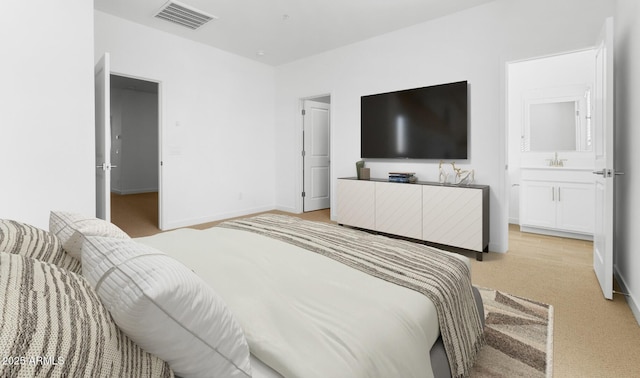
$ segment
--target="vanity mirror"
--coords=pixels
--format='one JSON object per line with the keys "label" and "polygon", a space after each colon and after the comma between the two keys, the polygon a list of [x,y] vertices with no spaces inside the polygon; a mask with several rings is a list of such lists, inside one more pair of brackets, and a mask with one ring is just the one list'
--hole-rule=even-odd
{"label": "vanity mirror", "polygon": [[590,89],[585,86],[566,88],[556,88],[545,90],[538,90],[526,96],[523,101],[523,108],[524,119],[521,137],[521,152],[544,152],[573,151],[584,152],[592,150],[592,141],[590,115]]}

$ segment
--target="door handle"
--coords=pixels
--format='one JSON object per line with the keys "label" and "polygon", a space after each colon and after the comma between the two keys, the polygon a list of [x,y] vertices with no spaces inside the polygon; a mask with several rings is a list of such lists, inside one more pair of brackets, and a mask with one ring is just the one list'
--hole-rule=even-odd
{"label": "door handle", "polygon": [[604,177],[610,177],[618,175],[624,175],[624,172],[618,172],[612,169],[605,169],[598,171],[594,171],[591,173],[601,175]]}
{"label": "door handle", "polygon": [[117,166],[115,165],[110,165],[106,163],[101,164],[103,165],[97,165],[96,168],[100,168],[106,171],[112,168],[117,168]]}

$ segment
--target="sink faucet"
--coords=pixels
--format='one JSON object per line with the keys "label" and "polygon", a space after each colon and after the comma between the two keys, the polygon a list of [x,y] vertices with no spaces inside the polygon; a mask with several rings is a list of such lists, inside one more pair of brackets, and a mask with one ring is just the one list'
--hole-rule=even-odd
{"label": "sink faucet", "polygon": [[549,161],[549,166],[559,167],[563,167],[564,165],[564,161],[567,161],[567,159],[559,159],[558,156],[558,152],[555,152],[554,154],[554,158],[552,159],[547,159],[545,160]]}

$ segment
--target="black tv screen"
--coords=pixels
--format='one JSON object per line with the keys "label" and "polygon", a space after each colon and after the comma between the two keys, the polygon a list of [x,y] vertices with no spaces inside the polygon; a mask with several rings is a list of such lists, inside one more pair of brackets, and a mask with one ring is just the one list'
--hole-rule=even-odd
{"label": "black tv screen", "polygon": [[467,81],[451,83],[379,94],[361,96],[361,158],[453,159],[468,159],[468,152]]}

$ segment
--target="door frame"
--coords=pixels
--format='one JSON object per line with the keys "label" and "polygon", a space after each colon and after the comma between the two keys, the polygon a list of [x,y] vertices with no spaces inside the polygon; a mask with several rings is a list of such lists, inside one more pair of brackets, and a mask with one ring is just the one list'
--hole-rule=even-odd
{"label": "door frame", "polygon": [[513,64],[571,54],[584,52],[595,49],[595,46],[587,47],[534,56],[512,60],[504,61],[503,70],[503,90],[504,96],[501,102],[501,106],[503,106],[503,115],[504,119],[503,126],[504,127],[503,140],[504,167],[505,167],[503,183],[503,188],[505,195],[505,205],[503,211],[503,215],[507,221],[507,226],[504,243],[507,251],[508,249],[508,230],[512,220],[510,216],[511,200],[511,192],[513,186],[518,186],[520,182],[511,182],[510,172],[512,161],[510,161],[512,157],[509,150],[510,136],[510,125],[509,121],[510,117],[509,98],[509,67]]}
{"label": "door frame", "polygon": [[[318,99],[328,97],[330,109],[329,116],[329,156],[332,157],[333,134],[333,112],[331,111],[332,103],[331,105],[332,92],[327,92],[322,94],[312,95],[298,98],[298,104],[296,112],[296,128],[297,132],[296,141],[297,167],[296,171],[300,173],[296,180],[296,213],[304,213],[304,198],[301,196],[304,189],[304,160],[302,154],[304,147],[303,133],[304,127],[304,119],[302,112],[306,100],[318,101]],[[329,184],[329,190],[330,204],[333,202],[334,184],[333,171],[333,161],[330,161],[329,167],[330,171]],[[334,206],[330,205],[330,209]]]}
{"label": "door frame", "polygon": [[123,72],[111,70],[110,74],[133,79],[156,83],[158,86],[158,123],[157,127],[158,137],[158,185],[158,228],[163,231],[166,230],[164,222],[165,218],[163,212],[164,207],[163,184],[163,155],[162,151],[163,141],[163,106],[164,102],[163,91],[163,83],[161,80],[124,73]]}
{"label": "door frame", "polygon": [[94,65],[94,105],[95,121],[93,126],[95,135],[94,146],[94,159],[95,173],[94,178],[95,190],[94,194],[95,210],[95,216],[109,222],[111,221],[111,204],[110,191],[111,185],[110,181],[111,175],[111,130],[110,91],[111,91],[110,80],[111,71],[110,66],[110,54],[106,51]]}

